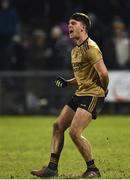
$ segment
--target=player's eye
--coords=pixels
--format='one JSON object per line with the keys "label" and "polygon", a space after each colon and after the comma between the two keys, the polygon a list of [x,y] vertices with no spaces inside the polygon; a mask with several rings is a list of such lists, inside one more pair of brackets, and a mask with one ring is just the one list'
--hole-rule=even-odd
{"label": "player's eye", "polygon": [[73,22],[70,23],[73,25],[75,25],[77,23],[73,21]]}

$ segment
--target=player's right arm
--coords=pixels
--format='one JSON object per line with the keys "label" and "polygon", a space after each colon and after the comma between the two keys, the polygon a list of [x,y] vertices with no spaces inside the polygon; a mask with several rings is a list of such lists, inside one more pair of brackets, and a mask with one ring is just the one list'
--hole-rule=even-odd
{"label": "player's right arm", "polygon": [[101,59],[101,60],[97,62],[94,64],[94,68],[95,68],[100,78],[100,80],[103,90],[104,88],[105,93],[109,92],[108,91],[108,88],[107,90],[109,81],[108,71],[103,61],[103,59]]}
{"label": "player's right arm", "polygon": [[77,82],[75,78],[74,78],[67,80],[62,77],[61,78],[60,76],[56,78],[55,83],[57,87],[61,87],[61,88],[69,86],[73,85],[71,86],[76,85],[77,85]]}
{"label": "player's right arm", "polygon": [[104,89],[105,95],[106,96],[108,92],[108,88],[107,90],[109,81],[108,71],[104,63],[102,54],[100,50],[101,49],[95,48],[93,46],[93,49],[92,47],[90,52],[89,50],[89,55],[90,59],[89,57],[89,62],[92,64],[99,76],[102,88]]}

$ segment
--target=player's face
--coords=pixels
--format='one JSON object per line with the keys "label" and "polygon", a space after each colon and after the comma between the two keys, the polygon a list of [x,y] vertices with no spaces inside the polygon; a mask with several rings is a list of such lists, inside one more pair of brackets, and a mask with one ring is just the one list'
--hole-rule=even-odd
{"label": "player's face", "polygon": [[84,26],[83,26],[82,22],[74,20],[75,19],[72,19],[70,20],[69,21],[68,27],[69,31],[69,37],[72,39],[76,39],[80,38],[81,34],[84,30]]}

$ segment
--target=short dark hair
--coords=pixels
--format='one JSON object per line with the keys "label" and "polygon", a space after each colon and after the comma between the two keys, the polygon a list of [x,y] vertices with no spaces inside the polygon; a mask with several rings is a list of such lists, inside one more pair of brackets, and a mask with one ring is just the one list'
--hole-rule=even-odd
{"label": "short dark hair", "polygon": [[70,17],[70,19],[73,19],[77,21],[81,21],[82,23],[86,25],[86,32],[88,32],[91,26],[91,22],[89,17],[87,17],[89,16],[83,13],[75,12],[77,13],[72,14]]}

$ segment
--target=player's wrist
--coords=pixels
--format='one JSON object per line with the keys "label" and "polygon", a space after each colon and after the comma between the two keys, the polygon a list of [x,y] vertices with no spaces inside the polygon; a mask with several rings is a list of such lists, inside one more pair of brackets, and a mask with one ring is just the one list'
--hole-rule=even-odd
{"label": "player's wrist", "polygon": [[75,78],[74,78],[67,80],[68,87],[69,86],[77,85],[77,82]]}
{"label": "player's wrist", "polygon": [[72,85],[70,80],[66,80],[67,86],[68,86]]}

